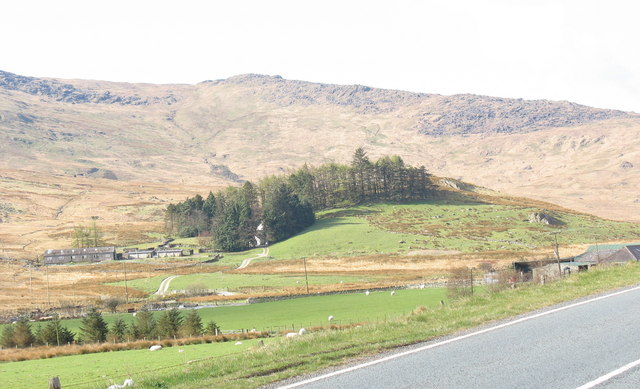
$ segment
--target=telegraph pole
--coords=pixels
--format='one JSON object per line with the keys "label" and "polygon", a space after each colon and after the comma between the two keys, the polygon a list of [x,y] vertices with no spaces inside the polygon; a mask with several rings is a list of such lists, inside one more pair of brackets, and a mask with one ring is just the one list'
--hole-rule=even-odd
{"label": "telegraph pole", "polygon": [[51,306],[50,294],[49,285],[48,268],[46,264],[44,265],[45,267],[46,280],[47,288],[47,297],[48,305]]}
{"label": "telegraph pole", "polygon": [[128,293],[127,278],[126,267],[126,263],[124,260],[123,263],[124,275],[125,293],[125,298],[127,305],[128,303]]}
{"label": "telegraph pole", "polygon": [[555,242],[555,253],[559,271],[559,277],[562,278],[563,276],[560,263],[560,259],[559,252],[557,236],[558,232],[554,232]]}
{"label": "telegraph pole", "polygon": [[307,258],[303,257],[304,269],[305,273],[306,287],[306,293],[309,294],[308,276],[307,273],[306,259]]}

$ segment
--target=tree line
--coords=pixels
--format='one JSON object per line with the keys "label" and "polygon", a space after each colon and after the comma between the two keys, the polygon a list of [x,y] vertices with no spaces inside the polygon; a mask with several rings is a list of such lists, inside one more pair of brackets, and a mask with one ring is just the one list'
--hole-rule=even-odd
{"label": "tree line", "polygon": [[315,212],[322,210],[378,201],[389,201],[396,202],[429,199],[433,194],[434,188],[430,175],[423,166],[417,167],[407,166],[399,156],[385,156],[372,163],[363,148],[357,148],[349,165],[330,163],[316,167],[304,166],[288,175],[272,176],[262,179],[257,185],[247,181],[240,187],[229,187],[215,194],[210,192],[206,199],[199,195],[176,204],[170,204],[167,208],[165,219],[166,234],[180,237],[211,236],[213,245],[216,249],[224,251],[238,251],[257,246],[256,232],[261,226],[264,232],[257,238],[272,242],[281,241],[303,230],[315,221]]}
{"label": "tree line", "polygon": [[35,330],[27,318],[22,318],[15,323],[5,326],[0,337],[0,347],[5,348],[23,348],[40,345],[54,346],[75,343],[101,343],[106,341],[116,343],[145,339],[167,339],[171,338],[200,336],[205,334],[217,335],[221,332],[215,321],[210,321],[205,326],[196,310],[189,311],[184,317],[180,311],[174,308],[163,312],[157,319],[151,311],[141,310],[137,312],[134,320],[128,324],[122,319],[116,319],[109,327],[99,311],[93,309],[82,319],[79,333],[75,334],[62,324],[60,319],[56,317],[43,326],[36,325]]}

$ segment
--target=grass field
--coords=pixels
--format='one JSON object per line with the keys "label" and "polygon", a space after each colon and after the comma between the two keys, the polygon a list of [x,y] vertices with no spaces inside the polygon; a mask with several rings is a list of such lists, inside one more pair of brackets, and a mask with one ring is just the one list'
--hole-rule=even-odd
{"label": "grass field", "polygon": [[76,355],[45,359],[6,363],[0,363],[0,380],[4,387],[19,389],[46,387],[48,380],[54,376],[59,376],[63,388],[104,388],[115,383],[122,384],[125,379],[131,377],[135,382],[144,377],[151,377],[159,372],[164,373],[184,369],[187,361],[206,359],[242,352],[256,345],[257,340],[243,340],[241,345],[237,345],[233,342],[227,342],[170,347],[157,351],[151,352],[147,349]]}
{"label": "grass field", "polygon": [[[223,290],[232,292],[273,291],[278,291],[286,287],[300,287],[305,285],[305,274],[291,275],[265,275],[243,274],[216,272],[185,275],[180,276],[171,281],[170,290],[188,290],[193,288],[215,290]],[[325,285],[355,282],[367,282],[373,279],[372,277],[362,277],[331,275],[324,276],[320,275],[308,275],[309,285]],[[150,293],[156,292],[165,275],[156,277],[133,280],[128,282],[128,286]],[[111,285],[123,286],[125,282],[118,282]]]}
{"label": "grass field", "polygon": [[[406,314],[417,306],[437,306],[441,299],[445,299],[446,289],[427,288],[425,289],[397,290],[394,297],[388,292],[373,292],[368,296],[363,293],[340,294],[323,296],[315,296],[262,303],[236,306],[221,306],[214,308],[203,308],[198,311],[204,323],[213,320],[224,330],[252,329],[263,330],[282,330],[293,327],[297,328],[330,325],[327,319],[331,314],[335,319],[335,323],[343,324],[362,321],[374,321]],[[105,314],[104,318],[110,324],[118,318],[122,318],[128,323],[132,322],[134,318],[131,314]],[[81,319],[63,320],[63,325],[69,328],[72,332],[77,332],[81,324]]]}

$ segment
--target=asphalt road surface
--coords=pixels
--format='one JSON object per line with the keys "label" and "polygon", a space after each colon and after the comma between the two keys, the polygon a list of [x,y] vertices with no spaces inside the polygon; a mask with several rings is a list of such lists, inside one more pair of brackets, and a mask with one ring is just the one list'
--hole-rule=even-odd
{"label": "asphalt road surface", "polygon": [[281,388],[404,388],[603,388],[640,388],[640,287],[612,294],[556,307],[493,326],[485,327],[460,335],[425,343],[355,365],[351,365],[297,382],[281,383]]}

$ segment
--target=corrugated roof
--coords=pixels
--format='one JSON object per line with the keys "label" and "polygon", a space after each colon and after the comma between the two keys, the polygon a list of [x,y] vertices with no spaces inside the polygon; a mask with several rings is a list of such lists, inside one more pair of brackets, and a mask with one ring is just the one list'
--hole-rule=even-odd
{"label": "corrugated roof", "polygon": [[629,245],[631,246],[626,246],[626,248],[636,260],[640,260],[640,245]]}

